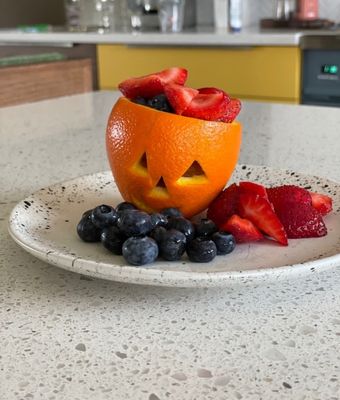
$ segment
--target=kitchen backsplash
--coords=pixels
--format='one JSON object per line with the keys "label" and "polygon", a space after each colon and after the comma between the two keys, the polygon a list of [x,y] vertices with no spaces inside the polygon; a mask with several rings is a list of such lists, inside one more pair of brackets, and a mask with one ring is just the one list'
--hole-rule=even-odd
{"label": "kitchen backsplash", "polygon": [[19,25],[26,25],[44,23],[55,25],[64,25],[65,19],[63,4],[63,0],[0,0],[0,29],[3,28],[15,27]]}
{"label": "kitchen backsplash", "polygon": [[[63,25],[65,21],[64,8],[63,10],[64,0],[0,0],[0,28],[16,26],[20,24],[33,24],[43,22],[55,25]],[[261,18],[270,17],[274,17],[276,0],[243,0],[243,26],[257,25]],[[214,0],[196,0],[197,4],[196,10],[197,14],[197,21],[199,25],[204,25],[213,26],[214,22],[214,13],[213,8]],[[319,0],[319,9],[321,18],[327,18],[340,23],[340,0]],[[126,4],[127,0],[116,0],[117,10],[119,9],[119,4]]]}
{"label": "kitchen backsplash", "polygon": [[320,17],[325,18],[327,18],[335,21],[340,22],[340,0],[319,0],[319,5]]}
{"label": "kitchen backsplash", "polygon": [[[320,18],[325,18],[333,20],[339,22],[340,20],[340,0],[319,0],[319,10]],[[276,2],[276,0],[245,0],[245,3],[248,7],[251,3],[254,7],[254,13],[256,8],[257,6],[261,14],[260,13],[260,18],[273,16]]]}
{"label": "kitchen backsplash", "polygon": [[[259,24],[258,23],[261,18],[274,17],[276,0],[243,0],[243,25],[246,26]],[[319,10],[320,18],[325,18],[340,22],[340,0],[319,0]],[[214,0],[197,0],[197,19],[199,24],[204,25],[213,25],[213,6]]]}

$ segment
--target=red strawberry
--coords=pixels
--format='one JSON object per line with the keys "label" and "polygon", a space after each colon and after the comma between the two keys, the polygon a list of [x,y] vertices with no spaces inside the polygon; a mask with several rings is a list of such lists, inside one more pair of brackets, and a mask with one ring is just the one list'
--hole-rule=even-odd
{"label": "red strawberry", "polygon": [[222,92],[217,93],[200,93],[196,96],[193,99],[189,105],[182,114],[182,115],[195,118],[212,121],[217,121],[223,116],[227,109],[228,103],[228,97]]}
{"label": "red strawberry", "polygon": [[225,112],[219,119],[219,121],[230,123],[234,121],[241,110],[241,103],[239,99],[232,98],[228,104],[227,108]]}
{"label": "red strawberry", "polygon": [[288,238],[308,238],[325,236],[327,233],[327,229],[320,213],[310,205],[303,203],[290,203],[288,207],[280,209],[277,213],[286,231]]}
{"label": "red strawberry", "polygon": [[238,243],[242,243],[246,242],[257,241],[263,239],[263,235],[254,225],[251,221],[242,218],[235,214],[230,217],[227,222],[226,222],[219,228],[222,230],[231,233],[235,238]]}
{"label": "red strawberry", "polygon": [[213,87],[205,87],[203,88],[199,88],[198,91],[201,94],[214,94],[223,93],[225,96],[228,103],[230,102],[230,98],[228,94],[224,91],[220,89]]}
{"label": "red strawberry", "polygon": [[187,87],[177,84],[171,83],[173,84],[167,84],[164,88],[164,92],[169,102],[174,110],[175,110],[176,114],[181,115],[183,112],[189,105],[194,98],[194,97],[198,95],[198,90]]}
{"label": "red strawberry", "polygon": [[126,80],[120,83],[118,86],[123,95],[130,99],[133,99],[139,96],[145,98],[151,98],[155,96],[164,92],[164,87],[166,84],[173,83],[184,84],[187,76],[187,70],[180,68],[174,67],[160,72],[140,77],[132,78]]}
{"label": "red strawberry", "polygon": [[287,236],[284,228],[268,200],[256,194],[249,192],[245,193],[240,193],[239,200],[239,214],[241,217],[249,219],[255,226],[274,239],[283,245],[288,245]]}
{"label": "red strawberry", "polygon": [[239,196],[239,187],[234,183],[224,190],[213,200],[209,206],[207,213],[207,217],[213,221],[220,228],[232,215],[237,213],[237,207]]}
{"label": "red strawberry", "polygon": [[332,199],[328,196],[323,194],[311,192],[309,192],[311,196],[312,204],[312,205],[321,215],[325,215],[332,211]]}
{"label": "red strawberry", "polygon": [[157,73],[158,76],[160,77],[163,84],[175,83],[178,84],[183,85],[186,81],[188,75],[188,71],[186,69],[177,67],[172,67]]}
{"label": "red strawberry", "polygon": [[241,192],[251,192],[257,194],[261,197],[262,197],[268,200],[268,197],[266,189],[264,186],[253,182],[243,181],[239,183],[240,191]]}
{"label": "red strawberry", "polygon": [[157,75],[148,75],[148,76],[137,78],[133,78],[123,81],[117,86],[124,96],[130,99],[133,99],[139,96],[148,99],[154,97],[154,96],[163,92],[163,87],[162,83],[160,79]]}
{"label": "red strawberry", "polygon": [[305,189],[299,187],[295,185],[285,185],[271,188],[267,188],[267,192],[269,200],[272,204],[276,212],[282,209],[283,210],[288,207],[291,203],[306,204],[311,205],[312,200],[309,192]]}

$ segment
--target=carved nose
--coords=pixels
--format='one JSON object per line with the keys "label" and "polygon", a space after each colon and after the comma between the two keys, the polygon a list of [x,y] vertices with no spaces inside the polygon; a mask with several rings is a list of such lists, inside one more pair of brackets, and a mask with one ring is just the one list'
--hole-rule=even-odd
{"label": "carved nose", "polygon": [[161,176],[154,188],[150,191],[150,195],[151,197],[160,198],[169,198],[170,196],[170,195],[167,188],[163,178]]}

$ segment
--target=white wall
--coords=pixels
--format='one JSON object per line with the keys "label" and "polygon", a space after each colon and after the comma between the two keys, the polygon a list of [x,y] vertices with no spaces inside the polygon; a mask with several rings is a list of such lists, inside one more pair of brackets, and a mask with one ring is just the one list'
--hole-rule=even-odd
{"label": "white wall", "polygon": [[[246,26],[257,24],[261,18],[270,17],[274,17],[276,0],[243,0],[244,6],[244,13],[243,24]],[[319,8],[320,18],[325,18],[340,22],[340,0],[319,0]],[[213,25],[213,0],[197,0],[198,9],[197,14],[198,23],[202,25]]]}
{"label": "white wall", "polygon": [[320,17],[325,18],[326,18],[340,22],[340,0],[320,0],[319,3],[320,13]]}
{"label": "white wall", "polygon": [[[325,18],[333,20],[340,23],[340,0],[319,0],[319,10],[320,18]],[[268,17],[273,16],[273,9],[275,8],[276,0],[244,0],[246,6],[249,6],[250,3],[259,5],[260,13],[261,13],[260,17]]]}

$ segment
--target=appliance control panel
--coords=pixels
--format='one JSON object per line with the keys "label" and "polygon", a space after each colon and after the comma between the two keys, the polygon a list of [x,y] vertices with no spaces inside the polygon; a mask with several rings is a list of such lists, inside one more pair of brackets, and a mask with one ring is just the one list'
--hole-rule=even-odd
{"label": "appliance control panel", "polygon": [[340,50],[328,50],[312,49],[310,50],[304,50],[303,60],[302,83],[302,102],[306,104],[319,104],[339,106],[340,108]]}

